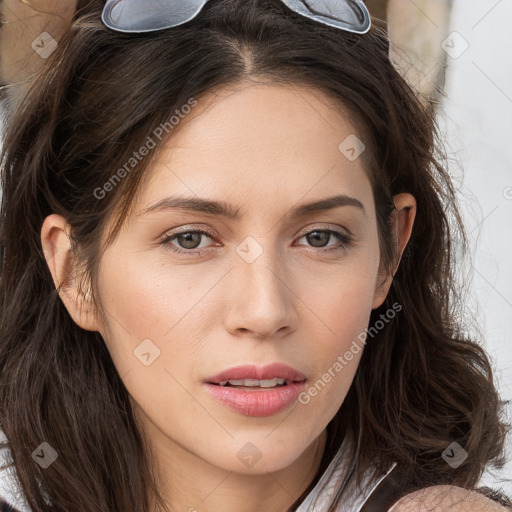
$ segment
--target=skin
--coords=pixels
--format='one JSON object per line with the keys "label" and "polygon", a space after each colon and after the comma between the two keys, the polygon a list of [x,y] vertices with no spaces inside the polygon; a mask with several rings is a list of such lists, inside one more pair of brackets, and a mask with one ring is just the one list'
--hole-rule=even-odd
{"label": "skin", "polygon": [[44,62],[44,58],[32,49],[32,43],[43,32],[48,32],[57,42],[70,22],[77,6],[77,0],[0,0],[0,8],[3,22],[0,32],[0,83],[5,84],[25,84],[33,74]]}
{"label": "skin", "polygon": [[446,485],[439,485],[425,488],[405,496],[389,509],[389,512],[442,512],[446,511],[455,512],[466,512],[470,511],[479,512],[503,512],[507,510],[506,508],[478,493],[454,486]]}
{"label": "skin", "polygon": [[[306,405],[298,403],[272,416],[254,418],[229,410],[208,395],[202,380],[236,364],[283,362],[303,372],[311,384],[317,381],[368,325],[371,310],[384,303],[393,275],[381,272],[375,209],[371,187],[360,158],[350,162],[337,148],[342,141],[357,131],[320,91],[258,84],[246,85],[204,96],[161,150],[118,237],[101,258],[97,288],[108,321],[100,321],[87,295],[81,295],[74,281],[59,289],[60,295],[73,320],[84,329],[100,331],[133,402],[137,422],[153,453],[162,489],[172,511],[284,512],[313,480],[325,443],[325,428],[345,399],[362,354],[362,350]],[[44,220],[40,240],[57,289],[63,283],[65,266],[70,263],[70,229],[64,218],[53,213]],[[175,209],[142,213],[145,208],[172,194],[221,200],[239,209],[241,220]],[[417,207],[411,193],[395,195],[394,233],[400,257],[409,239]],[[292,220],[286,216],[297,205],[333,196],[339,192],[357,198],[365,207],[344,206]],[[148,337],[161,353],[148,367],[134,357],[133,350]],[[235,251],[247,237],[253,237],[264,252],[250,264]],[[203,235],[188,241],[178,237],[161,246],[159,239],[180,229],[211,229],[215,236]],[[346,247],[333,235],[317,240],[307,233],[330,229],[353,234],[353,245]],[[249,468],[236,455],[248,443],[254,444],[262,458]],[[178,255],[169,249],[199,246],[200,254]]]}

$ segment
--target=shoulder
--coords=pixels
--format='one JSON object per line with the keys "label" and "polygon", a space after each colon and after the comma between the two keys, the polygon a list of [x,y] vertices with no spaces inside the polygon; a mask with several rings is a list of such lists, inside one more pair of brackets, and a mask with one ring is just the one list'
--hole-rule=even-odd
{"label": "shoulder", "polygon": [[442,512],[446,511],[455,512],[466,512],[472,510],[480,512],[505,512],[512,509],[501,505],[477,491],[465,489],[460,487],[447,485],[439,485],[421,489],[407,495],[402,498],[390,508],[388,512]]}
{"label": "shoulder", "polygon": [[0,512],[19,512],[18,509],[13,508],[10,504],[1,498],[0,499]]}

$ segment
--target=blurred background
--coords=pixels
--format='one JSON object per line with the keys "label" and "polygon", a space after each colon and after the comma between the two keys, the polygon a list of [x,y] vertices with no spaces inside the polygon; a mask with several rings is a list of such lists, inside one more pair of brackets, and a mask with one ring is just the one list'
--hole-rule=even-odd
{"label": "blurred background", "polygon": [[[512,61],[510,49],[512,45],[512,0],[366,0],[375,24],[387,27],[391,42],[390,56],[396,67],[417,91],[425,105],[435,111],[449,157],[449,167],[457,189],[471,247],[471,263],[459,269],[461,283],[471,283],[464,314],[472,327],[482,333],[483,339],[476,334],[487,349],[494,365],[498,386],[504,400],[512,400],[512,267],[510,263],[512,248]],[[10,106],[23,92],[33,76],[51,54],[76,10],[89,2],[102,2],[102,0],[0,0],[1,19],[0,40],[0,118],[5,118]],[[501,473],[484,473],[481,483],[512,495],[512,433],[508,442],[508,465]],[[512,422],[512,406],[507,408],[508,420]]]}
{"label": "blurred background", "polygon": [[[512,32],[509,25],[512,20],[512,2],[508,0],[454,0],[449,31],[451,36],[446,45],[448,60],[444,99],[438,112],[439,125],[443,128],[452,163],[450,167],[453,175],[460,185],[460,201],[473,253],[471,301],[468,301],[466,314],[471,317],[484,333],[484,343],[495,364],[498,383],[503,399],[512,400],[512,268],[511,264],[512,242],[512,55]],[[508,437],[508,465],[500,476],[509,480],[503,487],[508,495],[512,495],[512,435]],[[485,474],[481,484],[499,487],[492,475]],[[508,406],[508,419],[512,422],[512,407]]]}

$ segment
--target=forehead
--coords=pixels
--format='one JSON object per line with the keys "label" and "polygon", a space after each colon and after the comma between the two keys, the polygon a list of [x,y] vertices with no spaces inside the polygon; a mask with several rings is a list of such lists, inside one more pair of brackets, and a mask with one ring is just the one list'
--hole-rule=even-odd
{"label": "forehead", "polygon": [[135,206],[137,212],[173,193],[226,200],[243,208],[241,201],[249,207],[251,202],[256,202],[261,208],[262,202],[288,204],[316,199],[321,196],[340,194],[371,196],[371,187],[367,178],[363,158],[346,153],[346,146],[354,145],[354,140],[362,141],[341,105],[317,89],[268,84],[251,84],[240,87],[221,89],[198,98],[196,106],[179,116],[180,120],[166,144],[161,148],[150,172],[150,177]]}
{"label": "forehead", "polygon": [[[183,117],[177,132],[194,132],[194,136],[205,135],[209,131],[210,138],[216,133],[235,132],[242,136],[252,133],[254,139],[282,143],[292,135],[298,140],[301,134],[310,136],[319,130],[318,136],[313,138],[315,145],[320,143],[320,137],[326,138],[330,132],[339,134],[340,130],[355,133],[356,130],[349,119],[349,111],[344,105],[318,88],[297,85],[260,82],[245,82],[236,86],[226,86],[206,93],[197,99],[198,105],[190,113]],[[175,133],[174,140],[180,137]]]}

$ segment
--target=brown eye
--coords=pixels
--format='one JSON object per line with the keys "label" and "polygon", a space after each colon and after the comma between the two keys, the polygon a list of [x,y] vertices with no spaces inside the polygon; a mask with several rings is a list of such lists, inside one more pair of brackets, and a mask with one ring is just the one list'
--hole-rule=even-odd
{"label": "brown eye", "polygon": [[323,247],[328,242],[331,237],[331,232],[325,231],[314,231],[305,235],[309,242],[315,247]]}
{"label": "brown eye", "polygon": [[[344,250],[352,245],[352,238],[348,235],[344,233],[333,230],[325,229],[316,229],[303,235],[301,238],[305,238],[311,247],[317,248],[321,251],[325,252],[333,250]],[[332,245],[334,244],[327,245],[332,236],[340,242],[340,245]]]}
{"label": "brown eye", "polygon": [[165,237],[160,243],[168,248],[172,251],[179,254],[195,254],[205,247],[200,247],[201,242],[204,237],[209,238],[213,238],[212,234],[203,230],[188,230]]}
{"label": "brown eye", "polygon": [[182,248],[189,249],[196,249],[201,240],[202,234],[197,232],[188,232],[186,233],[179,234],[175,236],[176,239],[179,243]]}

